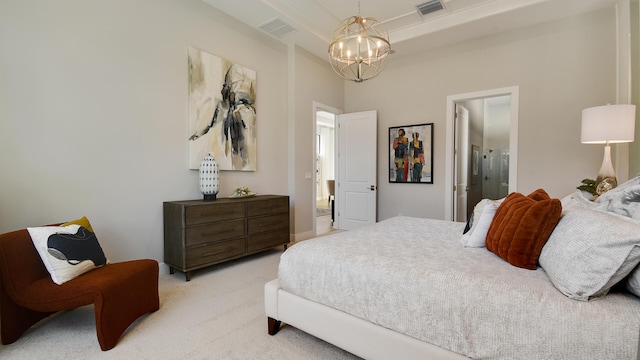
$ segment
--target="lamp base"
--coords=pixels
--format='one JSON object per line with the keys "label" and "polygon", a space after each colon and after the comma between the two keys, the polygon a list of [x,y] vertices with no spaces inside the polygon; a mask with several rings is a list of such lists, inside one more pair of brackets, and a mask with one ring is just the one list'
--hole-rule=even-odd
{"label": "lamp base", "polygon": [[597,176],[596,181],[596,191],[599,196],[606,192],[616,187],[617,187],[617,180],[615,174],[612,164],[611,157],[611,147],[607,144],[604,149],[604,155],[603,162]]}
{"label": "lamp base", "polygon": [[204,194],[204,200],[207,201],[215,201],[217,197],[217,195],[215,194]]}

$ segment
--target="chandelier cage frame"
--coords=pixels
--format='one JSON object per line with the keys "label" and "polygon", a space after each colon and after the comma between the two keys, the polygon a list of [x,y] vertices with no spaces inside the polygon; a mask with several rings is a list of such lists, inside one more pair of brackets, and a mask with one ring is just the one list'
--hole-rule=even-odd
{"label": "chandelier cage frame", "polygon": [[383,69],[391,50],[388,34],[384,29],[381,23],[372,17],[364,18],[357,14],[342,21],[333,32],[328,50],[331,66],[338,75],[345,79],[359,83],[377,76]]}

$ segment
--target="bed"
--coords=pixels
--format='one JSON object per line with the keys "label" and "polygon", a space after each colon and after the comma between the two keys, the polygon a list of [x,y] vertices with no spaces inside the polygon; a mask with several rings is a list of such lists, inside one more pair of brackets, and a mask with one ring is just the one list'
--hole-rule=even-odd
{"label": "bed", "polygon": [[[504,219],[506,203],[513,204],[512,193],[501,203],[485,202],[483,207],[474,209],[474,224],[398,216],[360,229],[304,241],[291,246],[281,257],[278,278],[265,285],[265,304],[269,334],[275,335],[283,322],[364,358],[371,359],[640,359],[640,222],[632,217],[609,211],[621,203],[610,199],[628,193],[629,185],[599,202],[589,202],[576,193],[561,199],[562,210],[554,224],[545,219],[549,234],[537,251],[533,269],[512,265],[512,258],[489,244],[500,219]],[[483,244],[470,245],[465,229],[487,238]],[[536,206],[544,201],[520,194],[519,201]],[[494,205],[494,212],[489,220],[484,219],[484,210]],[[530,225],[520,221],[517,232]],[[539,213],[550,213],[549,207]]]}

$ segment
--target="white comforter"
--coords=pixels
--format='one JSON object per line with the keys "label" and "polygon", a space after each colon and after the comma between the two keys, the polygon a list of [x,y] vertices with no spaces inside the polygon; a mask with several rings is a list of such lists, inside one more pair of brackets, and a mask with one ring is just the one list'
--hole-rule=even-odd
{"label": "white comforter", "polygon": [[365,228],[301,242],[291,247],[282,255],[279,271],[280,284],[284,290],[343,311],[374,323],[469,357],[479,359],[636,359],[640,329],[640,299],[629,294],[612,293],[600,300],[584,302],[569,299],[553,287],[543,269],[529,270],[514,267],[484,248],[463,248],[459,241],[464,224],[445,221],[402,217],[395,217]]}

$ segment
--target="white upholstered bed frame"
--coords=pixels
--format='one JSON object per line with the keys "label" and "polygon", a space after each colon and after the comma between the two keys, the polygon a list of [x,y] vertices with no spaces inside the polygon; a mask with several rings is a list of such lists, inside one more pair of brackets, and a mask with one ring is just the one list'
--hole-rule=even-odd
{"label": "white upholstered bed frame", "polygon": [[[298,296],[281,289],[278,278],[265,284],[264,294],[265,298],[265,309],[268,320],[268,333],[273,336],[278,332],[282,321],[287,324],[334,345],[364,359],[372,359],[435,360],[463,360],[469,358],[434,345],[386,328],[319,303]],[[638,343],[637,360],[640,360],[640,340]]]}
{"label": "white upholstered bed frame", "polygon": [[459,360],[468,358],[431,344],[383,327],[335,309],[298,296],[281,289],[277,278],[265,284],[265,309],[268,320],[268,331],[270,335],[275,335],[279,331],[280,322],[283,322],[365,359],[402,359]]}

